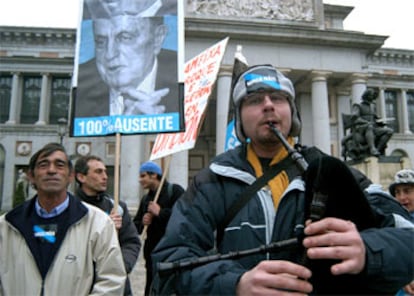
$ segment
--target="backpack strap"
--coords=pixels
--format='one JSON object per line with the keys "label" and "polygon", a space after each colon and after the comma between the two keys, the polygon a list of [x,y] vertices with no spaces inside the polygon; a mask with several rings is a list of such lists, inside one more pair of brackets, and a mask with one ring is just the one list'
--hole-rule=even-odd
{"label": "backpack strap", "polygon": [[168,183],[167,188],[168,199],[169,197],[170,199],[173,195],[173,185],[172,183]]}
{"label": "backpack strap", "polygon": [[246,188],[240,196],[229,208],[225,217],[219,225],[218,224],[216,237],[218,245],[220,243],[224,235],[224,230],[233,219],[240,210],[240,209],[244,207],[256,193],[259,190],[268,183],[268,181],[275,177],[281,172],[292,166],[295,166],[294,162],[291,157],[288,156],[280,162],[276,164],[271,166],[266,172],[253,183]]}

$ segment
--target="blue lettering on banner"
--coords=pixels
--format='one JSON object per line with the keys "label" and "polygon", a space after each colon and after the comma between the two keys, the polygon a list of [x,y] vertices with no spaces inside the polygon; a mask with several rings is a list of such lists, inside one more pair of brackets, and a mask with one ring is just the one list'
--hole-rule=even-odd
{"label": "blue lettering on banner", "polygon": [[73,136],[99,136],[113,134],[117,133],[126,134],[162,133],[163,132],[175,132],[180,131],[180,126],[179,113],[166,113],[162,114],[140,115],[125,115],[107,116],[95,117],[75,118],[74,123]]}

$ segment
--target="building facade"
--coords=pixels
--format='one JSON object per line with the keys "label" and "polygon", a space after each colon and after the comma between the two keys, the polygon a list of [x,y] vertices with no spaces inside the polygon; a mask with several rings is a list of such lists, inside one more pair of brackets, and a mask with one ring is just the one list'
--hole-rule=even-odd
{"label": "building facade", "polygon": [[[402,157],[408,161],[410,168],[414,167],[414,51],[382,48],[387,36],[371,35],[343,29],[343,20],[352,11],[352,7],[323,4],[321,0],[292,1],[264,0],[248,1],[224,1],[188,0],[185,4],[185,55],[186,61],[227,36],[229,41],[217,80],[195,148],[172,155],[168,177],[169,181],[180,183],[185,187],[198,170],[207,166],[212,157],[225,150],[226,127],[231,116],[231,105],[229,100],[232,69],[236,47],[242,45],[243,53],[250,65],[265,63],[275,65],[293,81],[303,124],[300,140],[305,145],[315,145],[331,155],[341,157],[341,140],[344,135],[342,114],[350,113],[352,104],[359,102],[362,94],[367,87],[375,87],[379,92],[377,107],[379,117],[388,119],[394,133],[388,144],[386,155]],[[13,27],[4,27],[0,28],[0,210],[10,210],[19,170],[26,170],[30,155],[48,142],[63,142],[73,160],[82,155],[93,153],[103,158],[113,176],[115,160],[115,137],[68,137],[68,127],[72,78],[74,69],[76,29]],[[149,158],[155,135],[122,136],[120,159],[120,198],[126,201],[131,208],[137,208],[141,191],[138,181],[139,164]],[[164,159],[158,161],[164,165]]]}

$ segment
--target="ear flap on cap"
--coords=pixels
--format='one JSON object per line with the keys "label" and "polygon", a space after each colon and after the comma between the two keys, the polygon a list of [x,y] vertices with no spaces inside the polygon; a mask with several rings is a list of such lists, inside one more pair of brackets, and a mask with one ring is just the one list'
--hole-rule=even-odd
{"label": "ear flap on cap", "polygon": [[300,135],[301,129],[301,121],[300,114],[297,109],[297,107],[294,101],[291,101],[292,117],[291,129],[289,135],[293,137],[296,137]]}

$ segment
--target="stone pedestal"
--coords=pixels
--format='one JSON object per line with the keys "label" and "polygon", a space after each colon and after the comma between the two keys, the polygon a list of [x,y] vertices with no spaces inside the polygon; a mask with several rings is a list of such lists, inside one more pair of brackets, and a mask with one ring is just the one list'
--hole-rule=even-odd
{"label": "stone pedestal", "polygon": [[407,157],[382,156],[380,157],[369,157],[357,162],[349,162],[349,165],[357,169],[366,175],[374,183],[382,185],[383,189],[387,192],[389,186],[394,180],[394,176],[396,172],[402,169],[406,169],[410,168],[410,159]]}

